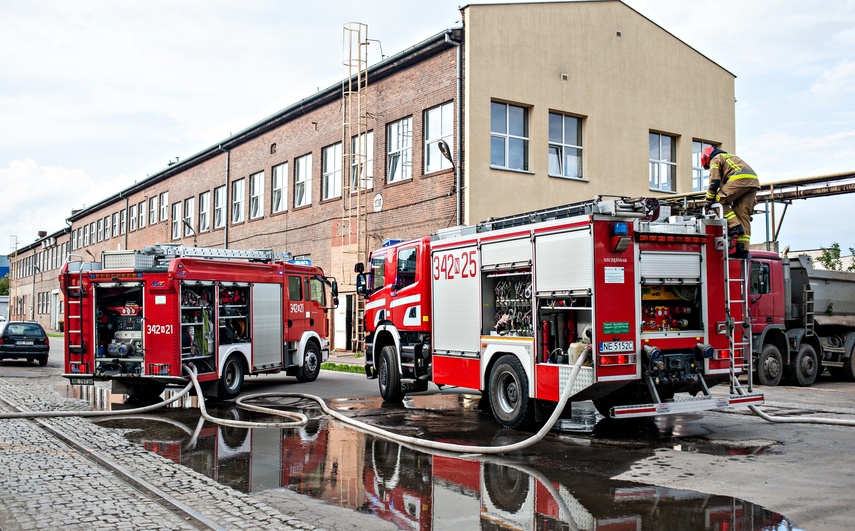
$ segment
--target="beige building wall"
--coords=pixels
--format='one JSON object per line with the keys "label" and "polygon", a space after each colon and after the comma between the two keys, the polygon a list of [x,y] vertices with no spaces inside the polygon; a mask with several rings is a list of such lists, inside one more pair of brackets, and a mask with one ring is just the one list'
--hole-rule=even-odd
{"label": "beige building wall", "polygon": [[[592,198],[600,194],[651,196],[648,185],[649,131],[664,133],[677,138],[677,193],[691,191],[692,140],[700,140],[733,149],[735,127],[734,76],[622,2],[615,1],[475,5],[464,7],[465,35],[465,147],[466,223]],[[490,168],[490,109],[493,100],[529,108],[529,172],[498,170]],[[583,180],[548,177],[548,115],[551,110],[583,117]]]}

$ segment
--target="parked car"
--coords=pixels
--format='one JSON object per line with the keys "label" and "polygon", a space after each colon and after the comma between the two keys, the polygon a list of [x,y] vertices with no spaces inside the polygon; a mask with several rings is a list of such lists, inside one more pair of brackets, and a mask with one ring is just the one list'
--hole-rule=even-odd
{"label": "parked car", "polygon": [[7,321],[0,323],[0,360],[7,359],[25,359],[31,362],[37,361],[40,366],[47,365],[50,347],[49,339],[44,329],[38,322],[30,321]]}

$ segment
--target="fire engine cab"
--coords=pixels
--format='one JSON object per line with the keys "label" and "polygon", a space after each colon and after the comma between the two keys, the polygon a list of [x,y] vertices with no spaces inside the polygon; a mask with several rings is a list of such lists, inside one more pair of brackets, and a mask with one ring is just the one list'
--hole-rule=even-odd
{"label": "fire engine cab", "polygon": [[[763,395],[740,387],[738,375],[749,372],[750,347],[745,322],[744,260],[729,260],[722,220],[714,215],[675,216],[655,199],[599,198],[590,201],[488,221],[473,226],[455,227],[411,241],[395,242],[370,253],[368,266],[357,264],[357,291],[365,296],[366,376],[379,379],[380,395],[388,402],[401,401],[406,393],[424,391],[429,383],[479,390],[487,397],[496,421],[509,428],[530,426],[550,414],[567,385],[573,365],[584,351],[586,359],[571,389],[571,401],[591,400],[603,415],[618,418],[671,414],[763,403]],[[730,394],[711,395],[709,387],[730,381]]]}
{"label": "fire engine cab", "polygon": [[64,375],[74,384],[92,384],[95,379],[112,380],[114,392],[159,395],[167,385],[186,385],[188,378],[182,369],[185,365],[195,369],[205,395],[227,399],[239,395],[245,375],[285,371],[302,382],[315,380],[329,355],[328,332],[328,288],[333,304],[337,304],[337,282],[318,267],[288,263],[271,251],[217,249],[158,244],[140,251],[104,251],[101,262],[68,261],[63,265],[59,278],[64,297],[66,358]]}

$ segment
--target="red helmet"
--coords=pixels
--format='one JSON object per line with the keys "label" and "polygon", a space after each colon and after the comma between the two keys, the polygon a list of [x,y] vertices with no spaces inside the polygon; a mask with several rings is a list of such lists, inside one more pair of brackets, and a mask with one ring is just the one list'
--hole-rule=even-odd
{"label": "red helmet", "polygon": [[715,148],[714,146],[707,146],[702,150],[701,157],[701,164],[704,169],[709,169],[710,159],[711,161],[711,155]]}

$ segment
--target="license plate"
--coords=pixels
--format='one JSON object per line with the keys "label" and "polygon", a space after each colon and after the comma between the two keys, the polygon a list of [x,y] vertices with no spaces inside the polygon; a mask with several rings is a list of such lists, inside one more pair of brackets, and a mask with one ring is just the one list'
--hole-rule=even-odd
{"label": "license plate", "polygon": [[613,341],[611,342],[600,342],[600,352],[635,352],[634,341]]}
{"label": "license plate", "polygon": [[94,385],[94,380],[91,378],[71,378],[70,381],[71,385]]}
{"label": "license plate", "polygon": [[35,343],[31,340],[24,340],[22,341],[17,341],[16,344],[18,345],[31,346]]}

